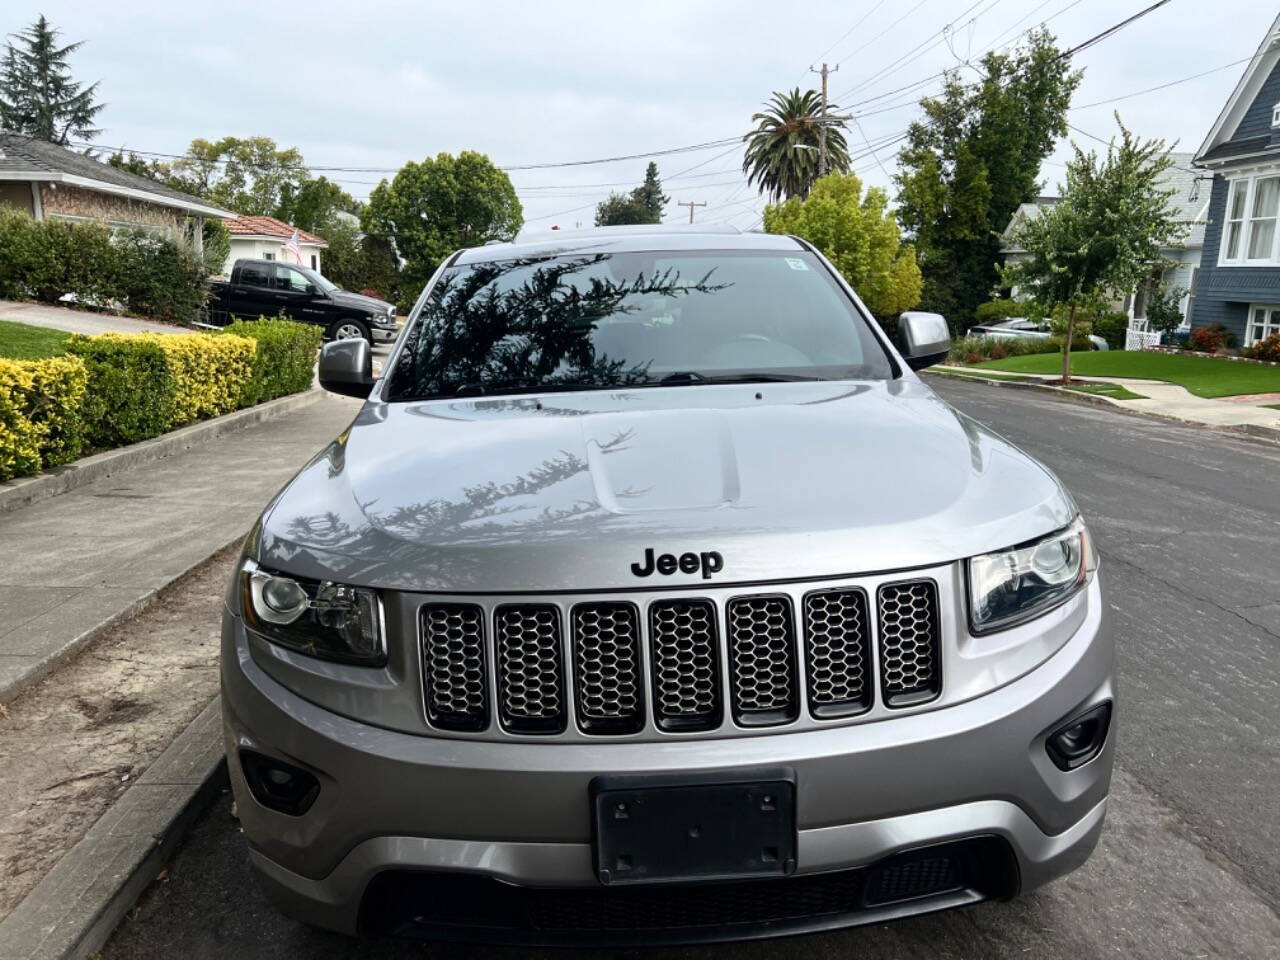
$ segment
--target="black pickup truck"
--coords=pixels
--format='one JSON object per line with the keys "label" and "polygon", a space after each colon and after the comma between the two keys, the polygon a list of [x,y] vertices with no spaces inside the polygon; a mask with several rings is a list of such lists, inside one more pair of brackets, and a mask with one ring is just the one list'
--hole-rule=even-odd
{"label": "black pickup truck", "polygon": [[324,327],[326,339],[364,338],[372,343],[393,340],[399,332],[394,305],[384,301],[345,291],[313,270],[269,260],[237,259],[234,264],[229,281],[213,280],[207,307],[210,325],[225,326],[235,318],[254,319],[260,316],[280,316]]}

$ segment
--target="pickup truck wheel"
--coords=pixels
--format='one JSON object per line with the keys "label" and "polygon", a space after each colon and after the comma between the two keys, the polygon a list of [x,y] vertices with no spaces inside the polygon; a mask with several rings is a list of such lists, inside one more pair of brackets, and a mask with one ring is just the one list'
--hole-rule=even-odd
{"label": "pickup truck wheel", "polygon": [[363,321],[355,319],[342,319],[334,322],[330,327],[328,333],[329,338],[333,340],[363,338],[372,343],[371,334],[369,328]]}

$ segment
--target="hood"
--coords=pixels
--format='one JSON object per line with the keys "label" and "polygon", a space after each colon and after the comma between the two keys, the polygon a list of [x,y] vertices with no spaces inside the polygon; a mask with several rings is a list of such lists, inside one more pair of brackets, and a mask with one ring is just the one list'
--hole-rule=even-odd
{"label": "hood", "polygon": [[385,314],[391,308],[392,304],[376,298],[343,290],[335,290],[329,294],[331,300],[343,306],[361,309],[368,312]]}
{"label": "hood", "polygon": [[[265,513],[257,549],[260,562],[295,574],[388,588],[462,593],[651,588],[841,576],[938,564],[1026,541],[1067,524],[1076,511],[1069,497],[1046,468],[945,403],[915,377],[891,382],[716,385],[389,404],[371,399],[350,427],[287,486]],[[674,558],[642,577],[665,553]]]}

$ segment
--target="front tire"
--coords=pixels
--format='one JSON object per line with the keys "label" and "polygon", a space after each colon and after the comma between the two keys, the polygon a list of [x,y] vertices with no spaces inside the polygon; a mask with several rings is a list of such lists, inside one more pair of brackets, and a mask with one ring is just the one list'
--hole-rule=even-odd
{"label": "front tire", "polygon": [[327,332],[327,338],[331,340],[353,339],[362,337],[372,345],[372,338],[369,326],[362,320],[350,318],[336,320],[330,326]]}

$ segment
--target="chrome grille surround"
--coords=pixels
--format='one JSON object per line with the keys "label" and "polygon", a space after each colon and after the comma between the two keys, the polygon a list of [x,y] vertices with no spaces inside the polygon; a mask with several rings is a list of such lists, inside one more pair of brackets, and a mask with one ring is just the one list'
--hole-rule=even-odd
{"label": "chrome grille surround", "polygon": [[880,585],[877,596],[879,644],[882,696],[889,707],[916,705],[935,699],[941,692],[941,661],[938,588],[934,580],[918,579]]}
{"label": "chrome grille surround", "polygon": [[871,625],[865,591],[858,588],[837,588],[810,592],[804,596],[803,629],[806,657],[807,692],[810,712],[817,718],[831,718],[860,714],[871,707],[873,690],[871,640]]}
{"label": "chrome grille surround", "polygon": [[483,730],[489,723],[487,666],[484,610],[476,604],[425,604],[420,610],[421,652],[425,697],[429,723],[437,728],[450,730]]}
{"label": "chrome grille surround", "polygon": [[563,648],[560,610],[554,604],[531,604],[502,605],[495,610],[495,642],[497,654],[500,716],[504,727],[512,731],[555,734],[565,729],[567,713],[563,671]]}
{"label": "chrome grille surround", "polygon": [[656,601],[649,607],[649,628],[655,720],[660,729],[672,731],[688,731],[712,729],[719,726],[722,718],[718,618],[715,605],[707,599],[666,599]]}
{"label": "chrome grille surround", "polygon": [[641,634],[637,609],[633,603],[615,601],[581,603],[573,607],[571,617],[577,720],[582,730],[593,733],[632,733],[644,725],[644,686],[640,655]]}
{"label": "chrome grille surround", "polygon": [[[1096,616],[1084,592],[1037,620],[1009,628],[993,639],[968,633],[963,564],[951,563],[913,570],[842,576],[786,583],[679,583],[658,588],[506,595],[385,591],[391,637],[387,686],[371,687],[367,695],[385,727],[439,738],[507,742],[668,742],[693,739],[742,738],[828,730],[927,712],[972,700],[1028,673],[1070,640],[1090,616]],[[797,650],[798,712],[796,718],[780,726],[746,726],[733,717],[725,614],[731,601],[742,596],[788,596],[794,611],[796,643],[804,644],[805,597],[813,592],[861,589],[867,598],[871,655],[868,668],[872,705],[860,713],[837,716],[816,715],[809,698],[809,656]],[[420,630],[421,607],[441,603],[474,604],[484,610],[487,644],[490,723],[481,731],[445,731],[430,723],[423,699],[386,696],[397,682],[423,688],[419,639],[403,643],[396,634]],[[640,660],[645,712],[643,725],[634,733],[608,734],[585,731],[577,713],[570,632],[573,608],[580,604],[624,601],[635,605],[642,636]],[[554,607],[558,612],[564,650],[560,668],[563,720],[559,728],[529,729],[506,719],[499,656],[498,612],[509,607]],[[888,704],[882,688],[878,615],[880,587],[925,580],[936,585],[939,645],[936,677],[942,681],[941,693],[926,702]],[[710,716],[695,714],[696,724],[682,726],[678,716],[665,716],[654,614],[667,604],[697,604],[710,611],[715,631],[715,706]]]}

